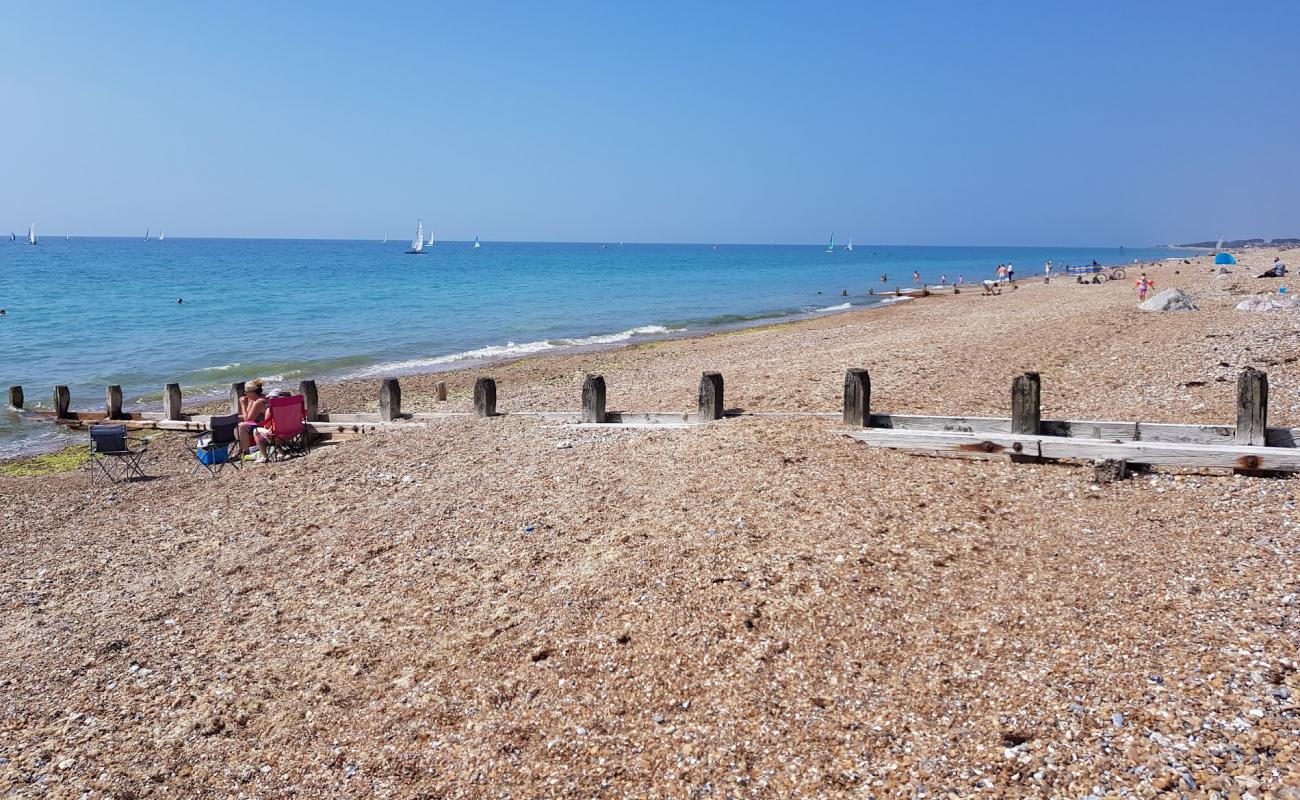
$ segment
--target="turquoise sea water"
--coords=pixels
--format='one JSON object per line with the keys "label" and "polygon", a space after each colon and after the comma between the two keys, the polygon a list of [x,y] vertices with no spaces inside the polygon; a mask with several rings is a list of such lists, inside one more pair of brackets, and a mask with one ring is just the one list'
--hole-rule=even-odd
{"label": "turquoise sea water", "polygon": [[[1043,262],[1116,264],[1182,255],[1169,249],[857,246],[827,255],[824,246],[494,243],[439,242],[422,256],[406,255],[407,242],[285,240],[73,238],[46,237],[34,248],[21,240],[0,245],[0,386],[23,385],[29,408],[50,408],[53,385],[70,385],[73,409],[102,409],[105,385],[121,384],[128,408],[157,407],[164,383],[179,381],[188,397],[219,393],[233,381],[259,377],[296,384],[298,379],[389,375],[466,366],[475,360],[641,340],[680,331],[703,332],[723,326],[881,301],[867,291],[911,286],[914,269],[929,283],[990,278],[999,262],[1015,262],[1018,278],[1040,278]],[[51,446],[52,427],[10,410],[0,411],[0,457]]]}

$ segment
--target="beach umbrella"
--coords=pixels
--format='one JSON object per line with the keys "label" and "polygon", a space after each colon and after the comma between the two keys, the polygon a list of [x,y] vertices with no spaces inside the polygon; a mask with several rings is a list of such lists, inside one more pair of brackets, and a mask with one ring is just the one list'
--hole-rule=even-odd
{"label": "beach umbrella", "polygon": [[1237,263],[1235,257],[1226,252],[1221,252],[1215,257],[1215,265],[1234,265]]}

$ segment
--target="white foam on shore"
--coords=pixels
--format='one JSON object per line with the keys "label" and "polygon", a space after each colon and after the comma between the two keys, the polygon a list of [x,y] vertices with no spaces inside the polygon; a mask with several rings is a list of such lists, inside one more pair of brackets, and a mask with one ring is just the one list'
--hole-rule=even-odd
{"label": "white foam on shore", "polygon": [[815,310],[818,312],[826,312],[844,310],[850,309],[853,306],[848,301],[840,304],[819,308]]}
{"label": "white foam on shore", "polygon": [[519,343],[509,341],[504,345],[495,345],[439,356],[378,364],[353,373],[349,377],[366,377],[397,372],[412,372],[467,361],[519,357],[557,349],[618,343],[629,340],[636,336],[645,336],[670,333],[671,329],[658,325],[645,325],[614,333],[577,338],[567,338]]}
{"label": "white foam on shore", "polygon": [[909,296],[895,296],[897,297],[884,298],[879,301],[879,304],[892,304],[911,300],[915,298]]}

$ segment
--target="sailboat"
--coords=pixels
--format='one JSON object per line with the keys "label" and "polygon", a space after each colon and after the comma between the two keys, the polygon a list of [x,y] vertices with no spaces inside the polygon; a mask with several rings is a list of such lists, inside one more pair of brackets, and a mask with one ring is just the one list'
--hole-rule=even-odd
{"label": "sailboat", "polygon": [[849,243],[843,249],[848,252],[853,252],[853,246],[852,237],[850,237]]}
{"label": "sailboat", "polygon": [[157,240],[162,242],[165,238],[165,230],[162,230]]}
{"label": "sailboat", "polygon": [[16,241],[16,234],[13,232],[11,232],[11,240],[9,241],[13,242]]}
{"label": "sailboat", "polygon": [[70,235],[65,235],[65,241],[70,241]]}
{"label": "sailboat", "polygon": [[34,225],[34,221],[29,227],[29,230],[27,242],[28,245],[37,245],[37,238]]}
{"label": "sailboat", "polygon": [[834,254],[834,237],[832,232],[828,246],[825,252],[829,254]]}
{"label": "sailboat", "polygon": [[1215,249],[1216,254],[1222,250],[1223,240],[1222,234],[1218,239]]}
{"label": "sailboat", "polygon": [[389,238],[385,235],[386,236],[382,239],[381,244],[387,244]]}
{"label": "sailboat", "polygon": [[428,247],[434,247],[434,236],[432,230],[430,230],[427,240],[426,245]]}
{"label": "sailboat", "polygon": [[422,221],[417,220],[417,229],[413,238],[410,249],[405,252],[408,254],[422,254],[424,249],[425,245]]}
{"label": "sailboat", "polygon": [[482,246],[481,245],[479,241],[479,237],[476,235],[473,245],[473,249],[478,249]]}
{"label": "sailboat", "polygon": [[150,239],[150,231],[147,227],[146,232],[146,233],[144,237],[144,241],[149,241]]}

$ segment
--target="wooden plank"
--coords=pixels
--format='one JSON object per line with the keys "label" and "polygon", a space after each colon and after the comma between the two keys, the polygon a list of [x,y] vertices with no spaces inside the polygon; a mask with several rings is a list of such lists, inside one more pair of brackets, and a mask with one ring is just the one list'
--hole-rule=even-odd
{"label": "wooden plank", "polygon": [[401,394],[400,385],[396,377],[382,380],[379,399],[380,417],[381,421],[388,421],[395,420],[401,417]]}
{"label": "wooden plank", "polygon": [[723,376],[718,372],[704,372],[701,377],[698,395],[698,412],[701,419],[705,421],[714,421],[722,418],[724,407],[724,387]]}
{"label": "wooden plank", "polygon": [[1026,372],[1013,379],[1011,398],[1012,415],[1011,429],[1014,434],[1038,434],[1041,420],[1041,378],[1038,372]]}
{"label": "wooden plank", "polygon": [[582,390],[581,400],[582,404],[582,422],[598,424],[606,422],[606,384],[602,375],[589,374],[585,378]]}
{"label": "wooden plank", "polygon": [[1133,441],[1128,442],[987,432],[967,433],[874,429],[840,431],[842,434],[878,447],[967,455],[1005,456],[1024,455],[1046,458],[1091,460],[1122,459],[1130,463],[1169,466],[1287,471],[1300,471],[1300,449],[1229,445],[1204,445]]}
{"label": "wooden plank", "polygon": [[856,368],[851,368],[846,371],[844,382],[842,418],[843,424],[859,427],[866,427],[870,418],[870,401],[871,387],[868,369]]}
{"label": "wooden plank", "polygon": [[10,406],[16,409],[22,409],[24,405],[24,395],[22,386],[17,385],[8,387],[8,401]]}
{"label": "wooden plank", "polygon": [[1252,367],[1247,367],[1238,375],[1237,388],[1237,418],[1235,434],[1235,442],[1241,445],[1264,446],[1267,433],[1268,379],[1266,374]]}
{"label": "wooden plank", "polygon": [[1137,424],[1137,439],[1144,441],[1155,441],[1173,443],[1200,444],[1230,444],[1234,442],[1235,427],[1231,425],[1203,425],[1152,423],[1141,422]]}
{"label": "wooden plank", "polygon": [[482,417],[491,417],[497,415],[497,389],[495,379],[488,377],[480,377],[475,381],[474,392],[474,405],[477,416]]}

